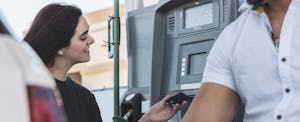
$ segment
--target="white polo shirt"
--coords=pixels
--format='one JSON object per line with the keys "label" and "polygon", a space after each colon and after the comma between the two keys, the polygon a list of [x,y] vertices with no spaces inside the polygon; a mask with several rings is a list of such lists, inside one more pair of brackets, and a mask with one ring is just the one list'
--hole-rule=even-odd
{"label": "white polo shirt", "polygon": [[285,17],[282,27],[279,41],[280,43],[278,51],[276,49],[272,41],[271,36],[272,31],[269,20],[265,13],[259,14],[249,9],[234,22],[225,28],[214,45],[207,59],[207,62],[203,78],[203,82],[213,82],[227,87],[238,93],[242,101],[245,105],[245,109],[244,122],[300,122],[300,12],[300,0],[292,0]]}

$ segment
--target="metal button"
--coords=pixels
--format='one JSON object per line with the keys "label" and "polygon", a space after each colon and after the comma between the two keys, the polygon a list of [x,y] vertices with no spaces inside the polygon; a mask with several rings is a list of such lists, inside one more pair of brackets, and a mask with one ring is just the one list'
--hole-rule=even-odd
{"label": "metal button", "polygon": [[285,90],[286,93],[289,93],[290,91],[289,87],[288,89],[287,87]]}
{"label": "metal button", "polygon": [[286,62],[286,58],[284,56],[281,60],[282,62]]}
{"label": "metal button", "polygon": [[283,117],[281,115],[277,115],[277,119],[279,120]]}

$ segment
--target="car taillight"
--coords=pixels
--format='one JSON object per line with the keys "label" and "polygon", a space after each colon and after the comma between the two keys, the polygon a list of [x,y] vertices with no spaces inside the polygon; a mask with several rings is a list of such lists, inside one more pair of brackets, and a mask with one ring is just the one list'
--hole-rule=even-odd
{"label": "car taillight", "polygon": [[28,92],[29,102],[30,114],[31,122],[67,122],[66,117],[64,111],[63,104],[61,98],[56,94],[59,93],[51,88],[42,87],[40,86],[28,85],[27,88]]}

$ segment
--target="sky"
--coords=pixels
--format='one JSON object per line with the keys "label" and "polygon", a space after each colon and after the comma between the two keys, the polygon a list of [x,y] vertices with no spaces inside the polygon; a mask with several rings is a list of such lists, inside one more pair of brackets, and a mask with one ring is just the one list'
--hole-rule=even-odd
{"label": "sky", "polygon": [[[32,22],[35,16],[40,9],[50,3],[57,2],[62,2],[70,4],[73,4],[80,7],[82,9],[83,13],[86,13],[98,10],[107,8],[113,6],[113,0],[0,0],[0,11],[2,15],[6,20],[6,21],[10,26],[13,32],[17,36],[18,40],[23,38],[23,32],[27,29],[28,29]],[[124,4],[124,0],[120,0],[120,4]]]}

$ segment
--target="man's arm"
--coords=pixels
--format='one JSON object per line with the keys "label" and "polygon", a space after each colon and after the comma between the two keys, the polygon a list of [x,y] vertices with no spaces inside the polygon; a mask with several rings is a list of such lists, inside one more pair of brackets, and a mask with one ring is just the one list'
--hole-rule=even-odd
{"label": "man's arm", "polygon": [[233,119],[238,110],[240,98],[239,97],[235,92],[228,88],[224,86],[218,84],[212,83],[203,83],[187,112],[184,117],[182,121],[183,122],[231,122]]}

